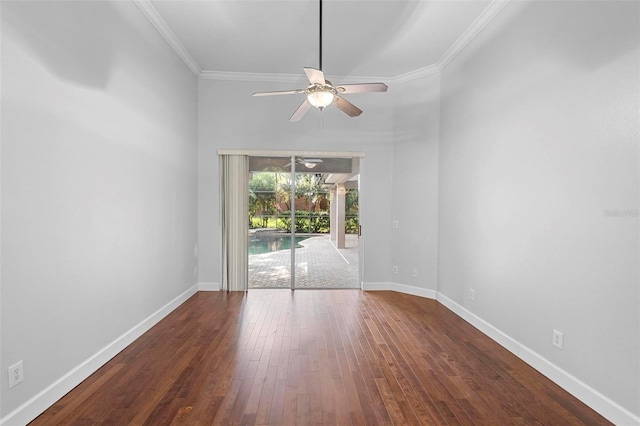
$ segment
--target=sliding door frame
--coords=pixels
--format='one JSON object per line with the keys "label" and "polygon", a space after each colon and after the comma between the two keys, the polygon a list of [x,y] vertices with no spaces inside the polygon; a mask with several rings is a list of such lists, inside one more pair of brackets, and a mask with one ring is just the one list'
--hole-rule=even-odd
{"label": "sliding door frame", "polygon": [[[362,291],[364,280],[364,264],[365,242],[364,235],[360,232],[363,228],[363,221],[362,212],[364,208],[365,197],[363,196],[364,176],[364,163],[365,153],[360,151],[301,151],[293,150],[289,151],[283,150],[243,150],[221,149],[216,153],[220,156],[225,155],[244,155],[250,157],[282,157],[291,159],[291,178],[292,184],[290,189],[295,195],[295,158],[300,157],[341,158],[360,158],[360,165],[358,187],[358,202],[360,206],[358,216],[359,227],[358,234],[359,243],[358,250],[359,281],[358,286]],[[291,247],[295,247],[295,203],[292,203],[291,212]],[[291,289],[295,290],[295,277],[296,273],[295,268],[295,250],[291,250]]]}
{"label": "sliding door frame", "polygon": [[290,255],[291,263],[290,286],[292,290],[295,290],[296,270],[296,258],[295,254],[296,252],[295,248],[296,244],[295,239],[296,222],[295,218],[296,210],[295,202],[296,186],[296,156],[289,156],[291,162],[290,171],[290,178],[291,184],[289,189],[292,202],[291,201],[290,216],[291,221],[290,228]]}

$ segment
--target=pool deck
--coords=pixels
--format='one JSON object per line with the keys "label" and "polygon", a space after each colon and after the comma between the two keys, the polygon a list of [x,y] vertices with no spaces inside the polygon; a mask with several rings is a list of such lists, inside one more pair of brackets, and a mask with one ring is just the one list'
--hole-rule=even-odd
{"label": "pool deck", "polygon": [[[329,235],[313,236],[298,243],[303,247],[295,249],[296,263],[296,288],[359,288],[358,267],[358,235],[347,234],[345,242],[346,249],[337,249],[330,240]],[[290,273],[291,265],[290,250],[279,251],[249,256],[249,288],[290,288]]]}

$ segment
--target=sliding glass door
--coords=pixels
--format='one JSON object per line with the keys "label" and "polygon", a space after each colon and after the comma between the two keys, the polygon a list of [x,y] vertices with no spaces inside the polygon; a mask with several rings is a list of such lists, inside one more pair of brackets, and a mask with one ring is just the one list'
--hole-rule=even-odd
{"label": "sliding glass door", "polygon": [[291,236],[290,230],[291,224],[291,172],[286,172],[280,167],[267,167],[263,170],[250,172],[249,189],[249,245],[248,249],[249,263],[249,288],[290,288],[292,280],[292,266]]}
{"label": "sliding glass door", "polygon": [[354,160],[350,158],[262,157],[250,157],[249,205],[249,288],[359,288],[358,263],[358,173],[354,173]]}

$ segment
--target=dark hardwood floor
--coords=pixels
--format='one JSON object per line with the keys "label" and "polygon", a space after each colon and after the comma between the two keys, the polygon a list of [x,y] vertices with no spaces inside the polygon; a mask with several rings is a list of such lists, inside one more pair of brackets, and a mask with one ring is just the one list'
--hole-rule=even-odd
{"label": "dark hardwood floor", "polygon": [[497,425],[519,424],[558,425],[609,424],[606,420],[435,301],[392,292],[363,292],[356,290],[252,290],[248,293],[199,292],[31,423],[35,425],[71,424],[76,425],[254,424],[258,425],[357,424],[430,424]]}

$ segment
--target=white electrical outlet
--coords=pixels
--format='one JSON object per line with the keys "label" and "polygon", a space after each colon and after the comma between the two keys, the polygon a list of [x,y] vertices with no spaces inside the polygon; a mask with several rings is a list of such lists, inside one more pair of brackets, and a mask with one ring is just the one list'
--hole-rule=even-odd
{"label": "white electrical outlet", "polygon": [[399,228],[399,224],[398,220],[394,220],[393,219],[392,224],[393,229],[397,229]]}
{"label": "white electrical outlet", "polygon": [[9,384],[9,388],[12,388],[20,383],[24,380],[23,363],[22,360],[17,363],[9,367],[8,368]]}
{"label": "white electrical outlet", "polygon": [[413,268],[412,271],[412,275],[413,277],[417,277],[418,276],[418,272],[417,268]]}
{"label": "white electrical outlet", "polygon": [[553,331],[552,344],[556,347],[560,349],[563,349],[563,339],[564,341],[563,333],[555,329]]}
{"label": "white electrical outlet", "polygon": [[393,265],[395,266],[392,267],[392,270],[393,274],[398,274],[398,266]]}
{"label": "white electrical outlet", "polygon": [[475,301],[475,291],[472,287],[469,291],[469,298],[471,301]]}

